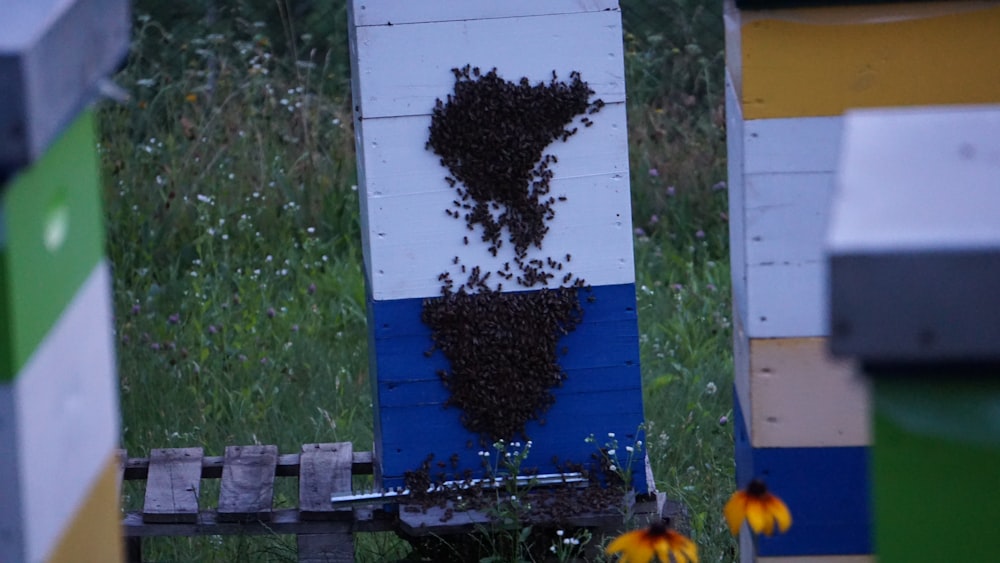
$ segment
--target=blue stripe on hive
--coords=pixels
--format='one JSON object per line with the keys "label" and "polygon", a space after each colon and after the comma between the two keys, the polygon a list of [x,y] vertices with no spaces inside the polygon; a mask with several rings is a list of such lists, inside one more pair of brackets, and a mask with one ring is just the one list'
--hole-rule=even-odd
{"label": "blue stripe on hive", "polygon": [[[558,342],[568,352],[558,359],[568,377],[562,386],[553,390],[556,402],[543,416],[546,422],[530,421],[525,429],[533,442],[532,453],[524,465],[545,472],[559,471],[552,456],[563,462],[586,463],[607,440],[608,432],[615,432],[619,447],[618,456],[624,463],[625,447],[634,444],[643,414],[635,293],[634,283],[597,287],[579,293],[584,311],[582,323]],[[423,353],[432,346],[430,329],[420,321],[423,299],[373,301],[369,295],[370,327],[374,361],[375,428],[384,487],[402,486],[404,472],[418,469],[429,453],[435,453],[435,461],[447,462],[454,453],[458,455],[460,468],[480,469],[478,437],[461,426],[459,409],[442,407],[448,395],[436,372],[447,367],[447,360],[439,352],[428,358]],[[636,455],[632,463],[635,489],[642,492],[648,491],[643,455]],[[595,436],[597,444],[584,442],[591,433]]]}
{"label": "blue stripe on hive", "polygon": [[755,477],[764,480],[768,487],[785,501],[793,515],[793,525],[788,532],[770,537],[760,537],[757,544],[757,556],[841,555],[872,554],[874,549],[869,470],[869,447],[824,447],[752,448],[738,397],[734,392],[735,449],[737,485],[743,488]]}

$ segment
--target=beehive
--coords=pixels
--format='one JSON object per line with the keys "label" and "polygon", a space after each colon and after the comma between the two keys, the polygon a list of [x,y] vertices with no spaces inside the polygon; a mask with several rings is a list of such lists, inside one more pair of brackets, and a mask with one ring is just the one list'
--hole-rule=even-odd
{"label": "beehive", "polygon": [[93,113],[82,115],[35,164],[15,175],[0,192],[0,453],[0,559],[8,561],[115,561],[121,558],[117,496],[119,417],[111,320],[110,269],[105,257]]}
{"label": "beehive", "polygon": [[845,111],[849,108],[981,103],[1000,98],[1000,67],[992,55],[1000,45],[1000,5],[995,2],[879,3],[806,8],[783,2],[784,8],[760,11],[739,10],[732,0],[726,4],[727,92],[731,254],[735,327],[734,347],[737,424],[737,475],[740,486],[759,476],[786,499],[796,518],[790,533],[758,541],[755,548],[744,530],[743,561],[797,561],[801,557],[830,562],[868,561],[873,550],[868,472],[871,438],[869,390],[846,363],[827,357],[826,276],[822,245]]}
{"label": "beehive", "polygon": [[94,111],[87,109],[97,96],[100,82],[120,64],[128,49],[129,12],[127,2],[116,0],[66,0],[57,2],[7,1],[0,19],[0,188],[0,561],[111,562],[122,560],[118,500],[118,467],[119,411],[112,334],[110,266],[104,257],[104,233]]}
{"label": "beehive", "polygon": [[[634,288],[621,23],[617,2],[454,2],[382,4],[356,0],[349,4],[362,232],[368,293],[371,370],[374,394],[376,470],[384,487],[403,485],[405,472],[417,470],[429,455],[481,475],[481,452],[495,436],[469,424],[468,411],[455,404],[445,409],[451,396],[442,378],[455,375],[455,362],[433,348],[432,329],[421,320],[429,299],[440,298],[445,285],[471,293],[468,322],[494,325],[502,334],[496,338],[469,331],[467,346],[493,346],[505,339],[518,343],[535,333],[539,349],[552,332],[534,326],[516,336],[482,303],[511,303],[548,289],[550,297],[577,295],[582,317],[555,345],[556,372],[528,373],[530,377],[566,376],[551,391],[551,405],[526,418],[523,435],[515,431],[508,439],[534,441],[528,465],[545,472],[559,471],[565,462],[588,463],[611,432],[622,448],[616,453],[625,464],[625,446],[641,438],[638,431],[643,419]],[[475,173],[460,177],[446,147],[429,142],[435,109],[447,109],[459,83],[481,83],[492,70],[504,85],[482,95],[532,98],[521,88],[571,86],[575,76],[591,90],[581,111],[571,114],[562,135],[544,146],[523,187],[539,196],[524,211],[541,214],[537,225],[524,231],[498,216],[521,205],[495,196],[480,210],[482,191],[475,192]],[[648,490],[642,455],[630,460],[636,490]],[[499,147],[496,133],[506,125],[495,121],[482,129],[483,144]],[[500,344],[498,358],[518,356],[524,345]],[[517,161],[516,148],[496,151],[496,162]],[[512,397],[497,390],[496,400],[509,402]],[[504,369],[517,371],[518,360],[511,360]],[[520,245],[514,232],[529,237]],[[593,433],[597,445],[584,440]]]}
{"label": "beehive", "polygon": [[991,530],[1000,514],[997,504],[982,501],[996,486],[996,467],[1000,460],[1000,424],[992,413],[1000,399],[997,366],[1000,361],[1000,305],[996,289],[1000,283],[1000,144],[1000,105],[852,111],[848,112],[826,246],[830,257],[831,349],[854,359],[858,375],[872,381],[874,436],[872,451],[872,491],[878,561],[885,563],[947,558],[972,561],[992,559],[1000,543]]}

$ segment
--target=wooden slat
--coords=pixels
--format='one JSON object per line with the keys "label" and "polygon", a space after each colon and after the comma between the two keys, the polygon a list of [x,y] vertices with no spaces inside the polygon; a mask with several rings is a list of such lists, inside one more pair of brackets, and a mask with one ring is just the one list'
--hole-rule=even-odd
{"label": "wooden slat", "polygon": [[262,535],[289,534],[325,534],[342,526],[351,526],[354,532],[383,532],[396,530],[396,516],[379,509],[355,510],[356,519],[353,523],[324,521],[302,521],[296,508],[273,510],[270,522],[220,522],[215,510],[206,510],[197,515],[197,521],[190,523],[154,523],[144,522],[140,513],[130,512],[125,514],[122,523],[125,537],[179,537],[217,535]]}
{"label": "wooden slat", "polygon": [[198,448],[158,449],[151,450],[143,513],[143,520],[147,522],[196,522],[198,515],[198,497],[200,488],[201,461],[204,449]]}
{"label": "wooden slat", "polygon": [[[276,477],[294,477],[299,475],[300,461],[300,453],[280,454],[275,473]],[[149,458],[136,457],[128,459],[124,470],[124,477],[125,481],[134,480],[143,480],[147,478],[149,466]],[[223,456],[203,456],[201,478],[221,478],[224,460]],[[357,475],[370,475],[374,472],[372,462],[373,456],[372,452],[354,452],[352,472]]]}
{"label": "wooden slat", "polygon": [[218,511],[219,520],[226,522],[259,521],[269,521],[271,517],[274,479],[277,462],[277,447],[273,445],[255,446],[226,446]]}
{"label": "wooden slat", "polygon": [[350,442],[330,444],[303,444],[300,460],[299,493],[299,503],[302,520],[351,519],[351,508],[334,509],[330,501],[332,495],[336,494],[349,495],[352,490],[352,469],[353,447]]}

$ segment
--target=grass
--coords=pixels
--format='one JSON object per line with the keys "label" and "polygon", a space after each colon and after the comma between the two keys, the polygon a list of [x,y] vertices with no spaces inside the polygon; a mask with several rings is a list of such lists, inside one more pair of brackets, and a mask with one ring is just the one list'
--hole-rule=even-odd
{"label": "grass", "polygon": [[[321,30],[310,33],[309,23],[330,21],[311,13],[303,15],[296,34],[288,34],[290,19],[257,22],[261,9],[243,5],[219,12],[213,23],[174,13],[170,24],[148,15],[139,1],[134,44],[127,67],[116,79],[134,95],[131,104],[102,107],[100,150],[104,172],[109,256],[113,269],[124,445],[134,457],[146,455],[151,447],[201,446],[216,456],[229,444],[276,444],[283,453],[307,442],[342,441],[372,443],[366,319],[358,217],[358,198],[343,36],[327,38],[338,46],[329,52],[313,49]],[[690,511],[690,536],[700,545],[703,561],[736,561],[736,547],[721,518],[721,508],[733,486],[732,430],[723,417],[731,417],[732,374],[722,81],[722,28],[716,2],[673,0],[662,3],[623,1],[630,124],[630,151],[642,369],[650,455],[658,488],[683,501]],[[152,561],[295,561],[294,538],[212,538],[148,539],[145,556]],[[360,562],[403,558],[408,548],[389,534],[366,534],[357,541]],[[123,501],[134,510],[141,502],[141,487],[129,487]],[[276,505],[293,503],[295,490],[278,489]],[[342,3],[333,3],[334,16],[342,17]]]}

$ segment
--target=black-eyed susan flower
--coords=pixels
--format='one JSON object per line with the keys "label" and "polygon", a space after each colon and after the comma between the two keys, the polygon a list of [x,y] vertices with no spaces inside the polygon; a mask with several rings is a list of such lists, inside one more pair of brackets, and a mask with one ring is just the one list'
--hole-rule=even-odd
{"label": "black-eyed susan flower", "polygon": [[783,533],[788,530],[792,523],[792,516],[787,506],[779,497],[769,492],[766,486],[761,480],[753,479],[745,489],[736,491],[730,498],[724,508],[724,514],[732,534],[737,535],[744,519],[752,530],[756,534],[772,535],[776,527]]}
{"label": "black-eyed susan flower", "polygon": [[649,563],[655,560],[661,563],[698,563],[697,547],[690,539],[668,527],[665,523],[656,522],[647,528],[624,533],[611,542],[606,549],[608,555],[621,553],[620,563]]}

